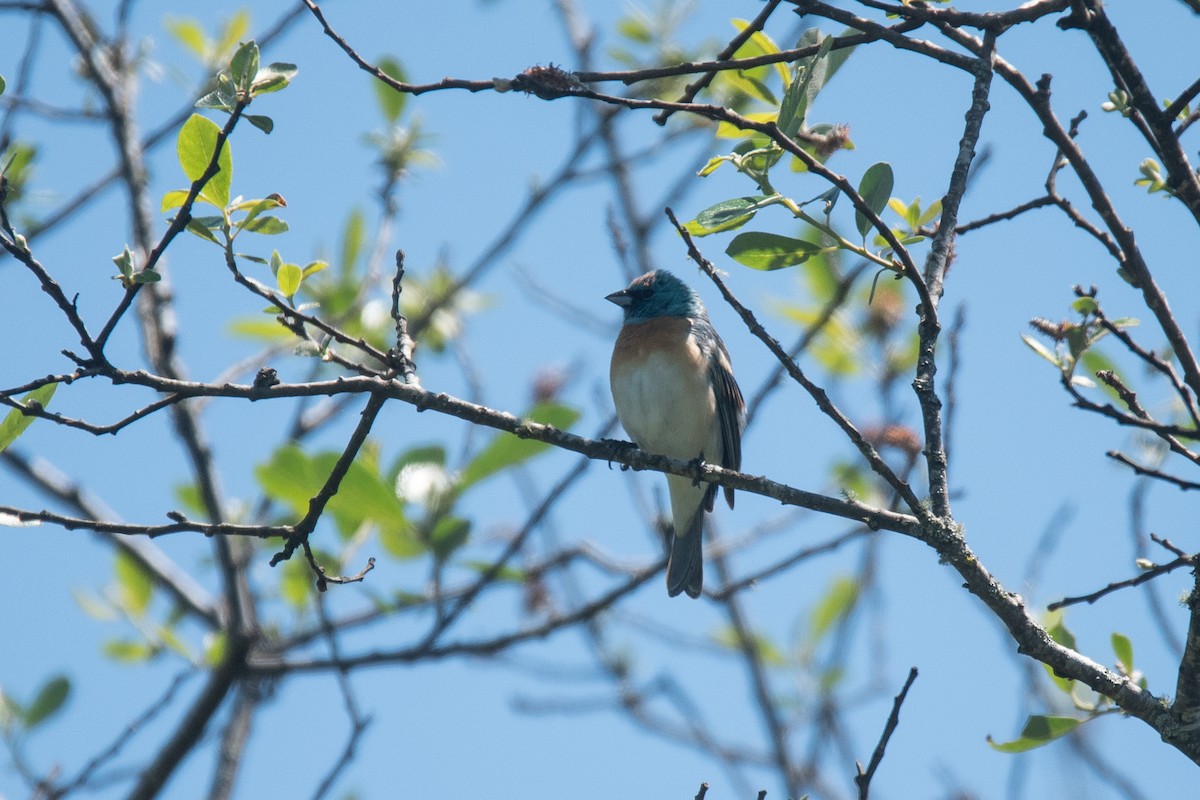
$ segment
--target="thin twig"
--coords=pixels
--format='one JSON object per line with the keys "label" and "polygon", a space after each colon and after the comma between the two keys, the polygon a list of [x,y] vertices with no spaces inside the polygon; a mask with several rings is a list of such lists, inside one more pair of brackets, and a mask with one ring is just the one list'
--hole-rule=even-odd
{"label": "thin twig", "polygon": [[908,692],[918,675],[918,669],[914,666],[910,670],[907,678],[899,694],[895,697],[892,709],[878,743],[869,762],[867,769],[864,771],[859,763],[858,772],[854,779],[857,786],[859,800],[867,800],[871,781],[884,756],[886,746],[897,727],[899,719],[899,712]]}

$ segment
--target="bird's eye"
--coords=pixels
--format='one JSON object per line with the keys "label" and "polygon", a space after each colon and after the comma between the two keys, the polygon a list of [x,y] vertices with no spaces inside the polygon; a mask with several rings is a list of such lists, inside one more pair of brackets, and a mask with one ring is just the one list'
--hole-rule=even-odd
{"label": "bird's eye", "polygon": [[642,300],[648,298],[653,292],[652,288],[645,286],[632,286],[626,291],[634,300]]}

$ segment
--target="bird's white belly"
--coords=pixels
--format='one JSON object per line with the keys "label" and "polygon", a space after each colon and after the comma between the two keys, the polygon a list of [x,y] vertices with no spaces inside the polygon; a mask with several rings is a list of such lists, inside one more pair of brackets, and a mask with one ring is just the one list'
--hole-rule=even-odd
{"label": "bird's white belly", "polygon": [[715,409],[715,397],[704,372],[688,363],[681,364],[659,351],[647,355],[640,364],[616,370],[612,376],[612,390],[618,417],[630,437],[644,450],[681,459],[693,459],[703,453],[708,461],[720,460]]}

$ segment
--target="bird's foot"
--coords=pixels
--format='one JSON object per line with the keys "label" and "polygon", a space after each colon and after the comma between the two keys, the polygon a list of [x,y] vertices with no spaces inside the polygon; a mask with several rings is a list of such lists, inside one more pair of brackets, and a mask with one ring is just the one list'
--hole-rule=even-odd
{"label": "bird's foot", "polygon": [[697,457],[689,462],[692,472],[693,487],[699,487],[701,484],[701,478],[706,462],[702,451]]}
{"label": "bird's foot", "polygon": [[[618,452],[634,450],[638,449],[638,446],[632,442],[616,439],[602,439],[601,441]],[[621,463],[619,466],[622,471],[626,471],[631,468],[628,464]],[[612,461],[610,458],[607,463],[610,469],[612,468]]]}

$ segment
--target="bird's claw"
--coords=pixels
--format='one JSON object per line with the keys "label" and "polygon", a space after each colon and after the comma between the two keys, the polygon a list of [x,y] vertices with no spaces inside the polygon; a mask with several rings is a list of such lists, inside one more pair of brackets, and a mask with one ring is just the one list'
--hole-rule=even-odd
{"label": "bird's claw", "polygon": [[[626,451],[639,449],[635,443],[623,440],[615,439],[603,439],[602,442],[617,451]],[[621,471],[626,471],[631,468],[628,464],[622,463],[619,464]],[[607,461],[610,470],[612,467],[612,458]]]}
{"label": "bird's claw", "polygon": [[697,457],[688,463],[693,472],[692,479],[694,487],[699,487],[701,483],[701,478],[706,462],[703,455],[702,451]]}

